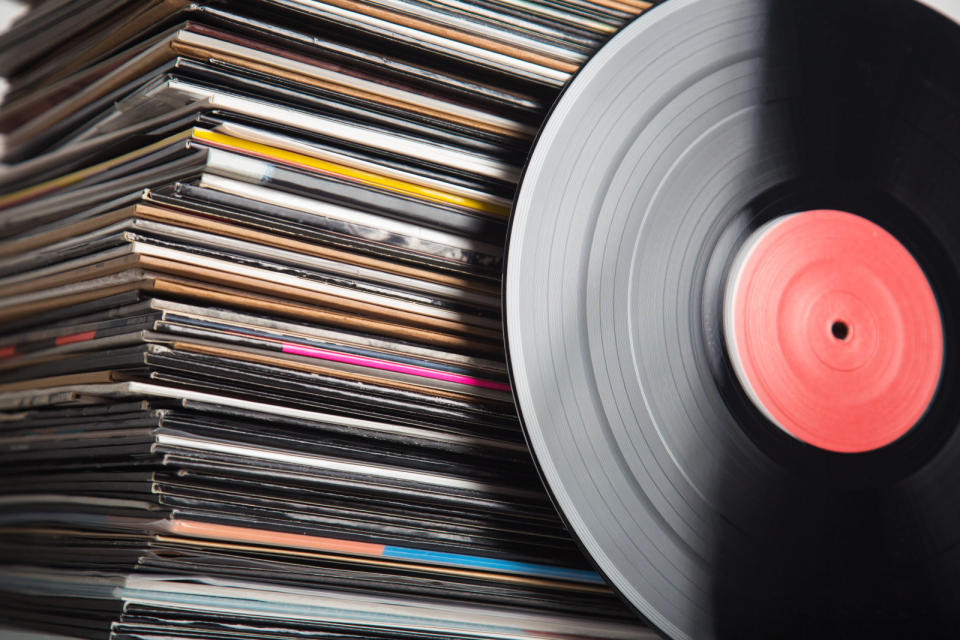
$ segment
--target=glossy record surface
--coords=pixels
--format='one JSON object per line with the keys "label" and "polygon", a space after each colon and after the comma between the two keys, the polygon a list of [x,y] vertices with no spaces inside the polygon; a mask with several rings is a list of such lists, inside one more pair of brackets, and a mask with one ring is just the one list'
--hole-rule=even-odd
{"label": "glossy record surface", "polygon": [[[529,441],[557,506],[603,573],[638,610],[670,637],[882,637],[930,628],[944,632],[957,624],[960,524],[954,506],[960,479],[957,402],[952,391],[958,376],[958,264],[960,231],[953,222],[960,193],[956,24],[915,2],[781,2],[669,0],[627,26],[597,54],[569,84],[540,135],[522,181],[510,232],[505,290],[507,340],[513,383]],[[927,413],[905,437],[876,451],[855,455],[826,452],[801,443],[771,424],[749,401],[729,364],[722,332],[722,291],[734,255],[753,230],[781,214],[823,208],[855,212],[888,230],[918,259],[940,304],[945,335],[943,377]]]}

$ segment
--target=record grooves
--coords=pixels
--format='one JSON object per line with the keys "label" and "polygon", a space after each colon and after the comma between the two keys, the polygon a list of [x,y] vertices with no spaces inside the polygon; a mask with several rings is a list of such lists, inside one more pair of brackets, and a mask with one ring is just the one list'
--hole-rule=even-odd
{"label": "record grooves", "polygon": [[[954,394],[958,243],[950,222],[957,195],[956,79],[947,68],[959,53],[954,20],[914,2],[781,4],[764,2],[701,3],[670,0],[625,28],[586,65],[565,90],[540,134],[525,172],[510,228],[505,287],[505,315],[511,378],[526,431],[546,483],[570,527],[607,577],[632,604],[670,637],[898,637],[919,631],[939,638],[956,628],[959,571],[952,551],[958,530],[947,487],[953,484],[958,403]],[[726,337],[724,298],[749,238],[772,225],[826,209],[850,212],[889,233],[923,272],[893,304],[907,302],[901,313],[885,311],[877,338],[889,349],[916,338],[900,360],[923,359],[926,386],[904,436],[842,454],[806,443],[773,423],[737,374],[737,346]],[[834,304],[851,269],[843,266],[795,317],[814,322],[819,303],[829,306],[816,334],[839,345],[843,304]],[[767,288],[745,323],[773,323],[779,306],[763,307],[774,294],[787,296],[803,263],[785,261],[760,274]],[[820,357],[800,329],[780,330],[760,358]],[[856,376],[831,390],[862,410],[887,417],[889,397],[865,401],[856,397]],[[780,393],[805,394],[824,382],[819,374],[809,382],[785,385]],[[926,328],[898,334],[905,313],[926,317]],[[909,299],[927,280],[936,306]],[[839,262],[854,254],[848,251],[829,255]],[[806,260],[814,242],[794,254]],[[826,405],[818,427],[834,416]],[[876,370],[889,377],[897,364]],[[848,292],[869,300],[863,288]]]}

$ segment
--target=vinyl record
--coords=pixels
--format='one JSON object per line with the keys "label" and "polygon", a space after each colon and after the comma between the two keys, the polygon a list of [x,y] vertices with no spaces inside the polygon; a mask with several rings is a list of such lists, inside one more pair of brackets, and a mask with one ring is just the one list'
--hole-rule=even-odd
{"label": "vinyl record", "polygon": [[960,622],[960,518],[954,504],[960,480],[960,403],[954,390],[960,373],[960,227],[956,225],[960,188],[960,31],[954,18],[909,0],[783,3],[766,0],[669,0],[636,19],[600,50],[569,83],[542,129],[523,176],[509,234],[505,287],[505,320],[512,381],[529,442],[557,505],[598,568],[631,604],[671,638],[951,636]]}

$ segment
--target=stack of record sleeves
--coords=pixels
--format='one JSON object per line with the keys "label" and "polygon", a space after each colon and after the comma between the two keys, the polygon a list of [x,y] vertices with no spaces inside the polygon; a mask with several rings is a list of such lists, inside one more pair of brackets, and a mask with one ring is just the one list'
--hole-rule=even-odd
{"label": "stack of record sleeves", "polygon": [[635,0],[278,0],[192,3],[185,0],[38,2],[0,41],[0,71],[10,82],[0,117],[4,143],[0,189],[0,621],[83,638],[147,639],[426,638],[641,638],[650,636],[582,559],[540,485],[515,414],[503,356],[500,313],[502,246],[515,183],[537,127],[560,87],[604,40],[649,4]]}

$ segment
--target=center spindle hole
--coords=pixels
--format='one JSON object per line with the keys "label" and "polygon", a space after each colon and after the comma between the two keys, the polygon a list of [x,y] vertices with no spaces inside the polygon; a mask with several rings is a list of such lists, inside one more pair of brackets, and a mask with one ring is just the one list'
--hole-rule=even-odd
{"label": "center spindle hole", "polygon": [[847,324],[841,320],[837,320],[832,324],[831,329],[832,335],[836,338],[840,340],[845,340],[849,333],[849,328]]}

